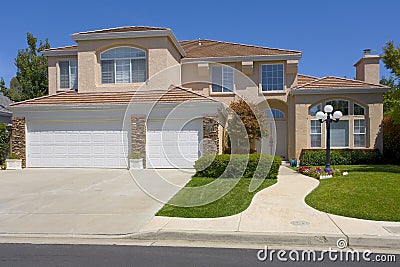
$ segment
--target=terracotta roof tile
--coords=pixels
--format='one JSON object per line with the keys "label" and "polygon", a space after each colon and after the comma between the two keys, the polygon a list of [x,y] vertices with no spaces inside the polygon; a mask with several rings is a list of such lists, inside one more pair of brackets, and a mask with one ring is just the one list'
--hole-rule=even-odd
{"label": "terracotta roof tile", "polygon": [[240,44],[217,41],[211,40],[200,40],[201,45],[199,45],[199,40],[189,40],[187,41],[181,41],[180,43],[184,50],[186,54],[185,58],[210,58],[244,56],[286,55],[289,54],[301,54],[301,51],[287,50],[255,46]]}
{"label": "terracotta roof tile", "polygon": [[73,91],[64,92],[53,95],[37,98],[12,104],[9,106],[44,106],[67,105],[90,105],[113,104],[128,104],[132,102],[135,103],[153,103],[157,102],[166,103],[177,103],[189,101],[192,102],[215,102],[216,100],[185,88],[175,86],[171,86],[168,90],[134,91],[129,92],[95,93],[80,93]]}
{"label": "terracotta roof tile", "polygon": [[124,26],[122,27],[111,28],[107,29],[95,30],[83,32],[79,32],[76,34],[83,34],[102,33],[108,33],[123,32],[142,31],[161,30],[170,30],[167,28],[158,27],[146,26]]}
{"label": "terracotta roof tile", "polygon": [[317,78],[313,80],[308,78],[304,77],[300,78],[302,80],[295,89],[296,90],[322,89],[336,89],[359,88],[387,88],[386,86],[378,84],[374,84],[368,83],[358,80],[352,80],[350,79],[331,76],[327,76],[322,78]]}
{"label": "terracotta roof tile", "polygon": [[315,80],[318,80],[319,78],[312,76],[300,74],[298,74],[297,77],[297,83],[298,87],[302,86]]}

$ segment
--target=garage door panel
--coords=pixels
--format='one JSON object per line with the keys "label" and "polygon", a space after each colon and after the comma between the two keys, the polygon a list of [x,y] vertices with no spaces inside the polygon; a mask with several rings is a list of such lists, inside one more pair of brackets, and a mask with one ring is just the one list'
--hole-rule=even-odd
{"label": "garage door panel", "polygon": [[148,121],[148,128],[146,140],[147,144],[146,148],[147,156],[147,167],[152,168],[193,168],[194,163],[198,158],[200,153],[199,148],[199,136],[201,136],[202,130],[202,121],[192,121],[188,124],[183,121],[177,121],[173,126],[171,122],[166,129],[160,126],[163,124],[159,121]]}
{"label": "garage door panel", "polygon": [[[104,130],[100,130],[92,131],[79,129],[89,128],[85,122],[86,127],[80,123],[63,124],[57,123],[28,123],[27,140],[27,163],[28,167],[97,167],[104,168],[108,167],[119,168],[126,168],[125,154],[128,146],[128,141],[127,132],[119,130],[115,123],[109,125],[103,124],[99,127],[93,126],[94,129],[99,128]],[[110,130],[106,130],[107,126]]]}

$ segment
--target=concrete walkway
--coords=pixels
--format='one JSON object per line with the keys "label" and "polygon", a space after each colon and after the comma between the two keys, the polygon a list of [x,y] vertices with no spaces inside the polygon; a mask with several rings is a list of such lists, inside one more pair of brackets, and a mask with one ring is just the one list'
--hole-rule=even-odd
{"label": "concrete walkway", "polygon": [[156,216],[135,236],[139,238],[178,239],[250,242],[260,242],[276,244],[288,243],[300,245],[315,244],[335,246],[338,239],[345,239],[348,245],[400,248],[400,222],[379,222],[348,218],[329,214],[318,211],[310,207],[304,202],[304,198],[319,184],[318,180],[299,174],[286,167],[281,167],[278,176],[278,183],[257,193],[248,209],[237,215],[220,218],[204,218],[200,219],[164,217]]}

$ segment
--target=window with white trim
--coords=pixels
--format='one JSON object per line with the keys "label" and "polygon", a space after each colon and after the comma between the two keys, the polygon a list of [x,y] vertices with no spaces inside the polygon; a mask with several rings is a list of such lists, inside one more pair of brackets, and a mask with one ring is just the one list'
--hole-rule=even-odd
{"label": "window with white trim", "polygon": [[326,101],[326,105],[332,105],[335,111],[339,110],[340,111],[341,111],[344,116],[351,114],[349,112],[349,101],[345,100],[336,99],[334,100]]}
{"label": "window with white trim", "polygon": [[311,147],[321,147],[322,133],[321,123],[317,120],[311,120],[310,139],[311,137]]}
{"label": "window with white trim", "polygon": [[212,82],[211,89],[213,93],[229,93],[233,92],[234,84],[234,77],[233,68],[228,66],[213,66],[212,69],[211,74]]}
{"label": "window with white trim", "polygon": [[76,89],[78,85],[78,70],[77,61],[75,60],[70,60],[66,61],[60,61],[58,62],[60,75],[60,89]]}
{"label": "window with white trim", "polygon": [[355,119],[354,122],[354,133],[353,137],[354,141],[354,147],[366,147],[366,133],[365,120],[363,119]]}
{"label": "window with white trim", "polygon": [[105,51],[100,54],[101,68],[101,84],[125,84],[130,83],[145,82],[147,74],[146,68],[146,52],[140,49],[135,48],[131,47],[117,47]]}
{"label": "window with white trim", "polygon": [[284,90],[284,65],[282,64],[264,64],[262,65],[261,66],[261,89],[264,93],[264,91],[269,91]]}

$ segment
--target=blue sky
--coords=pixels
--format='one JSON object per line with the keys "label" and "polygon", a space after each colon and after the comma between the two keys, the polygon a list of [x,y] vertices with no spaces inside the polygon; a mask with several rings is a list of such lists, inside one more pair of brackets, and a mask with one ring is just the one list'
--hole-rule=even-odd
{"label": "blue sky", "polygon": [[[299,65],[299,72],[320,77],[330,75],[354,78],[355,72],[353,65],[362,55],[362,49],[369,48],[380,54],[386,41],[393,40],[398,46],[400,42],[399,20],[400,0],[365,1],[351,0],[321,1],[215,1],[204,0],[198,1],[92,1],[77,0],[59,1],[31,1],[21,0],[19,1],[4,1],[1,6],[0,43],[0,77],[4,77],[7,85],[15,73],[14,59],[19,49],[26,47],[26,32],[30,32],[40,39],[48,38],[52,47],[75,44],[69,34],[82,31],[130,25],[144,25],[168,27],[172,29],[179,40],[202,38],[279,48],[300,50],[304,53]],[[388,76],[389,72],[381,65],[381,75]]]}

